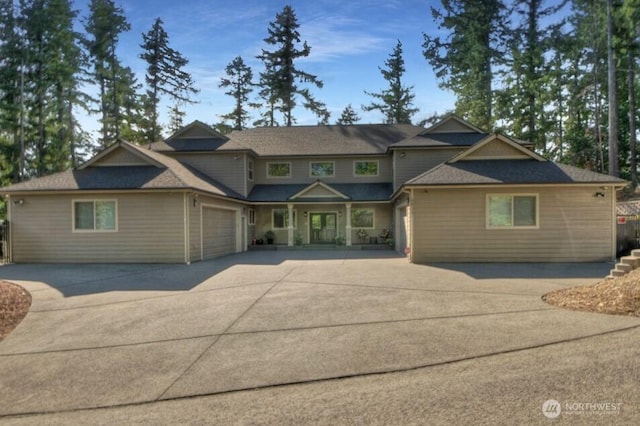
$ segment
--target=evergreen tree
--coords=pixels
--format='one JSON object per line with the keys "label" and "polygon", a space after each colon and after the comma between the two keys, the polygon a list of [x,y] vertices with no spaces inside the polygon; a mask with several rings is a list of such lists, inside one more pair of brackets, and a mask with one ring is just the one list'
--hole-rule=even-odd
{"label": "evergreen tree", "polygon": [[123,67],[116,53],[120,33],[130,30],[130,26],[121,8],[116,6],[112,0],[91,0],[89,7],[90,14],[85,23],[87,37],[84,42],[87,49],[92,67],[90,74],[91,79],[97,83],[99,89],[98,108],[95,112],[100,113],[101,130],[100,145],[104,147],[109,145],[121,137],[122,113],[121,98],[132,96],[123,92],[131,91],[131,88],[119,83]]}
{"label": "evergreen tree", "polygon": [[21,38],[18,33],[16,18],[16,12],[13,0],[0,0],[0,166],[0,185],[21,180],[24,168],[22,141],[20,130],[21,126],[22,97],[21,84],[24,80],[22,76],[24,69],[22,52],[24,48]]}
{"label": "evergreen tree", "polygon": [[147,130],[147,136],[151,142],[161,138],[161,129],[158,119],[159,114],[158,110],[161,95],[169,95],[175,102],[186,103],[195,103],[190,97],[198,92],[194,87],[194,83],[191,74],[183,70],[189,61],[179,52],[169,46],[169,37],[163,27],[163,21],[157,17],[152,27],[143,37],[143,43],[140,47],[144,50],[140,56],[147,64],[147,70],[145,80],[147,84],[147,99],[149,103],[147,110],[151,114],[150,126]]}
{"label": "evergreen tree", "polygon": [[222,78],[219,87],[228,89],[225,94],[231,96],[235,102],[235,107],[231,112],[222,116],[221,119],[233,121],[233,130],[242,130],[246,128],[246,123],[250,115],[245,106],[248,104],[249,96],[253,90],[253,73],[250,67],[245,64],[242,58],[238,55],[232,62],[227,65],[226,70],[227,78]]}
{"label": "evergreen tree", "polygon": [[80,49],[77,43],[78,36],[73,30],[73,23],[77,13],[72,10],[70,0],[22,0],[20,21],[23,43],[23,78],[21,101],[25,112],[21,116],[21,138],[31,143],[24,143],[25,166],[29,174],[42,175],[66,169],[72,165],[76,129],[77,124],[73,116],[73,107],[78,101],[78,74],[80,70]]}
{"label": "evergreen tree", "polygon": [[[565,6],[565,1],[546,8],[543,0],[516,0],[513,5],[512,19],[516,22],[507,33],[507,61],[504,74],[503,88],[497,93],[500,98],[498,116],[507,123],[508,132],[515,137],[532,142],[544,153],[547,149],[546,137],[552,125],[545,108],[550,100],[550,65],[546,58],[552,57],[552,35],[557,33],[564,23],[562,19],[552,19]],[[541,21],[551,19],[554,23],[543,27]]]}
{"label": "evergreen tree", "polygon": [[265,71],[260,74],[261,97],[265,102],[268,109],[266,118],[263,118],[263,122],[268,125],[275,125],[274,112],[277,110],[284,114],[285,126],[291,126],[294,122],[293,111],[298,103],[296,99],[298,95],[303,98],[303,107],[315,113],[325,123],[328,119],[329,114],[324,104],[316,100],[308,89],[301,89],[297,84],[302,83],[311,84],[318,88],[322,88],[323,84],[315,75],[300,70],[294,65],[297,59],[309,56],[311,49],[305,41],[300,49],[296,47],[300,42],[299,25],[293,9],[289,6],[285,6],[282,12],[277,14],[275,20],[269,24],[268,32],[269,36],[263,40],[270,46],[274,46],[274,50],[270,51],[262,49],[262,54],[256,57],[265,64]]}
{"label": "evergreen tree", "polygon": [[410,124],[412,115],[416,113],[418,109],[412,107],[415,96],[412,92],[413,86],[405,88],[402,84],[402,77],[405,71],[402,53],[402,43],[398,40],[396,45],[393,51],[385,62],[386,69],[379,68],[384,78],[389,84],[389,88],[379,93],[364,92],[368,95],[380,100],[380,102],[374,102],[361,108],[366,111],[378,110],[384,115],[387,123],[398,124]]}
{"label": "evergreen tree", "polygon": [[360,118],[350,104],[343,110],[341,115],[336,122],[336,124],[341,125],[352,125],[360,121]]}
{"label": "evergreen tree", "polygon": [[442,88],[450,90],[456,95],[456,113],[473,123],[485,129],[491,129],[495,121],[492,110],[494,99],[493,85],[494,77],[494,67],[503,54],[498,50],[502,37],[501,30],[504,26],[503,7],[501,0],[442,0],[442,10],[432,8],[432,15],[437,24],[437,33],[446,32],[445,37],[424,34],[424,55],[434,70]]}

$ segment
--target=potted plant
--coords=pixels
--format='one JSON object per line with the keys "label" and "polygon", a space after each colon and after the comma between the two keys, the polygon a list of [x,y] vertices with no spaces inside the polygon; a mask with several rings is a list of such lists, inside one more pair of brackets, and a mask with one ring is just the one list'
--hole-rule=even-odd
{"label": "potted plant", "polygon": [[301,246],[303,243],[303,238],[301,234],[300,233],[296,233],[294,242],[296,246]]}
{"label": "potted plant", "polygon": [[335,244],[339,246],[341,246],[345,244],[345,238],[339,235],[335,237]]}
{"label": "potted plant", "polygon": [[356,234],[359,239],[361,243],[367,243],[368,241],[368,236],[369,238],[367,231],[364,229],[358,229],[356,233]]}
{"label": "potted plant", "polygon": [[391,232],[389,228],[384,228],[379,235],[378,240],[378,244],[385,244],[392,245],[392,236]]}
{"label": "potted plant", "polygon": [[273,244],[274,242],[275,235],[274,231],[270,230],[269,230],[264,233],[264,237],[266,240],[268,245],[269,244]]}

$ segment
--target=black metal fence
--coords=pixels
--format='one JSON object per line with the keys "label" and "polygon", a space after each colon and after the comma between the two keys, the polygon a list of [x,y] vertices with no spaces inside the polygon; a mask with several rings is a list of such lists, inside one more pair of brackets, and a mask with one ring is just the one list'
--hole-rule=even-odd
{"label": "black metal fence", "polygon": [[0,221],[0,263],[5,263],[9,261],[9,243],[8,245],[9,237],[9,221]]}

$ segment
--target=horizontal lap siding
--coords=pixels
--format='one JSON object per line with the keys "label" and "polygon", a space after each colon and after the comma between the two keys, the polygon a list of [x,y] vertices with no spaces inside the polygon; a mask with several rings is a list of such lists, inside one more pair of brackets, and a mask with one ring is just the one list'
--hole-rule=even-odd
{"label": "horizontal lap siding", "polygon": [[227,154],[217,153],[214,155],[190,154],[175,154],[173,155],[177,160],[194,168],[213,179],[240,194],[246,195],[246,184],[247,178],[245,175],[245,161],[243,156],[236,154]]}
{"label": "horizontal lap siding", "polygon": [[[24,205],[14,207],[12,214],[13,254],[15,262],[80,262],[113,263],[130,262],[175,263],[184,262],[184,215],[183,193],[172,194],[134,194],[66,195],[26,196]],[[73,208],[72,200],[92,200],[94,199],[117,200],[118,232],[72,232]]]}
{"label": "horizontal lap siding", "polygon": [[[456,149],[439,149],[409,150],[403,151],[399,150],[395,152],[395,180],[394,184],[395,188],[400,186],[409,180],[433,168],[460,153],[463,149],[460,148]],[[400,151],[404,153],[404,158],[400,152]]]}
{"label": "horizontal lap siding", "polygon": [[[412,250],[415,262],[457,261],[472,262],[496,261],[513,262],[540,262],[601,261],[610,259],[612,252],[612,235],[611,192],[604,198],[594,197],[594,188],[569,189],[565,188],[537,190],[475,190],[452,189],[416,191],[413,206],[414,237]],[[514,193],[539,194],[539,229],[486,229],[486,193]]]}
{"label": "horizontal lap siding", "polygon": [[[329,183],[371,183],[390,182],[392,179],[392,163],[390,157],[356,157],[345,158],[339,157],[326,158],[328,157],[306,158],[288,158],[268,160],[262,159],[255,162],[255,184],[310,184],[320,179]],[[378,161],[378,176],[354,176],[354,161]],[[331,177],[314,177],[310,176],[310,162],[334,162],[334,170],[335,176]],[[267,175],[267,163],[291,163],[291,177],[287,178],[269,178]]]}

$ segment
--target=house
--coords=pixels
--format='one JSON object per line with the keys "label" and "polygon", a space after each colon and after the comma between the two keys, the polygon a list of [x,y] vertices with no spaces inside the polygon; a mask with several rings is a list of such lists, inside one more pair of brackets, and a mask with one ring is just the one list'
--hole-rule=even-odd
{"label": "house", "polygon": [[367,243],[387,230],[391,233],[393,247],[414,262],[490,262],[603,261],[616,256],[615,192],[626,184],[624,180],[548,161],[532,151],[529,144],[500,135],[488,134],[452,114],[428,129],[410,125],[332,125],[258,128],[222,135],[202,122],[191,123],[166,140],[141,146],[119,141],[76,169],[0,188],[8,200],[9,248],[12,262],[152,262],[187,263],[245,250],[271,229],[278,245],[343,243],[349,246]]}

